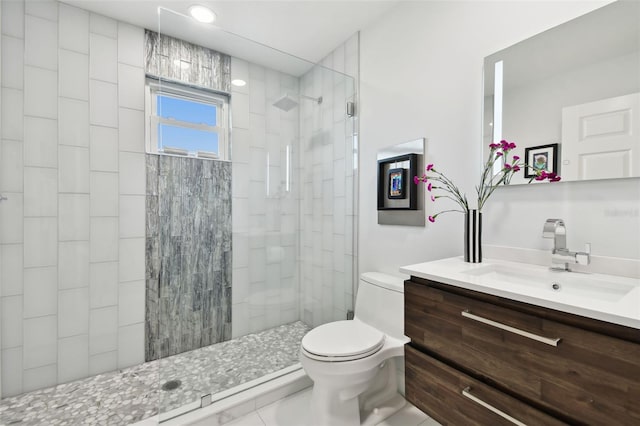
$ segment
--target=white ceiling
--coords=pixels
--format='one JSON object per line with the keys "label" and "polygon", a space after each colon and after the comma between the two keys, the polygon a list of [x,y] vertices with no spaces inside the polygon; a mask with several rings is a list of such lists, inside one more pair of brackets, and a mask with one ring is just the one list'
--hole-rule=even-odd
{"label": "white ceiling", "polygon": [[[66,3],[128,23],[157,31],[160,22],[161,32],[238,57],[298,75],[306,71],[308,64],[280,54],[284,52],[310,62],[317,63],[356,32],[382,17],[399,0],[290,0],[286,1],[250,0],[219,1],[213,0],[61,0]],[[200,4],[210,7],[217,15],[217,19],[213,25],[199,24],[180,15],[188,15],[188,8],[194,4]],[[280,53],[251,42],[246,39],[277,49]],[[169,10],[162,10],[158,14],[158,6]]]}

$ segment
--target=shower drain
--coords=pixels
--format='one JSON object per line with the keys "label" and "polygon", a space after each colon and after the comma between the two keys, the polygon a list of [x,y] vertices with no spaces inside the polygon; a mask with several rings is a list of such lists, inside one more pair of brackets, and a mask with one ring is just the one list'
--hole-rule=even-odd
{"label": "shower drain", "polygon": [[181,386],[181,381],[179,380],[172,380],[165,382],[162,386],[162,390],[167,391],[171,391],[176,389]]}

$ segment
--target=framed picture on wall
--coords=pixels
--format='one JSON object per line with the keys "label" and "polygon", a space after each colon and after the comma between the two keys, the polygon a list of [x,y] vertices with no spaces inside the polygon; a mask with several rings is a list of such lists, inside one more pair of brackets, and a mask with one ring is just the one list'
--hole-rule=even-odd
{"label": "framed picture on wall", "polygon": [[402,199],[406,197],[406,193],[405,189],[406,183],[406,169],[402,168],[395,168],[389,170],[388,175],[388,192],[387,197],[390,199]]}
{"label": "framed picture on wall", "polygon": [[558,173],[558,144],[545,145],[525,148],[525,162],[529,167],[524,167],[524,174],[525,178],[530,178],[535,177],[537,171],[545,171],[549,173]]}
{"label": "framed picture on wall", "polygon": [[418,154],[411,153],[403,155],[383,158],[378,160],[378,173],[377,192],[378,210],[417,210],[418,206],[418,186],[413,184],[412,177],[418,174]]}

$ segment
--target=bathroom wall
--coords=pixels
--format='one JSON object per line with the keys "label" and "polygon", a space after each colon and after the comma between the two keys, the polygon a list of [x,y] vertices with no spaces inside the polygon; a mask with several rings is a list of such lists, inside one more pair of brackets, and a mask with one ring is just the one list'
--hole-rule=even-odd
{"label": "bathroom wall", "polygon": [[[384,19],[371,25],[361,32],[361,113],[360,242],[360,270],[375,269],[396,272],[399,266],[462,254],[462,217],[457,214],[446,214],[424,228],[378,225],[376,221],[375,156],[378,148],[420,137],[427,137],[426,163],[434,163],[471,195],[478,178],[481,165],[482,69],[484,57],[540,32],[608,3],[604,1],[543,2],[400,2]],[[540,230],[546,217],[563,217],[568,225],[570,248],[581,249],[580,241],[592,241],[595,254],[639,258],[636,232],[640,216],[637,207],[640,197],[639,183],[635,180],[606,182],[563,183],[553,188],[534,186],[500,189],[489,201],[485,210],[486,231],[483,235],[485,243],[530,248],[549,248],[549,241],[540,239]],[[439,202],[426,208],[431,212],[447,203]]]}
{"label": "bathroom wall", "polygon": [[55,2],[2,1],[2,116],[0,190],[10,201],[3,202],[0,226],[2,262],[2,395],[7,396],[140,363],[144,356],[144,197],[145,191],[143,106],[143,30]]}
{"label": "bathroom wall", "polygon": [[301,275],[300,317],[307,325],[316,326],[326,322],[346,319],[347,311],[352,309],[355,252],[353,236],[355,231],[356,205],[354,201],[354,185],[357,178],[357,169],[355,163],[357,134],[353,135],[357,123],[346,115],[346,102],[355,100],[356,81],[352,78],[358,75],[358,34],[355,34],[301,77],[301,93],[314,97],[322,96],[323,100],[319,105],[313,101],[302,99],[300,107],[301,136],[300,167],[298,171],[301,182],[301,233],[300,263]]}
{"label": "bathroom wall", "polygon": [[147,183],[146,235],[147,239],[147,266],[145,360],[150,361],[231,339],[231,256],[231,164],[227,162],[163,155],[148,154],[146,159]]}

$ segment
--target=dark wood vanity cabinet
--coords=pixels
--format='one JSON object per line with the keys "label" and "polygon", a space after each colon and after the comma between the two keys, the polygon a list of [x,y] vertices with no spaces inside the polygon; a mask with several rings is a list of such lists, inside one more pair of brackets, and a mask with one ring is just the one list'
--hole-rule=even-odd
{"label": "dark wood vanity cabinet", "polygon": [[545,425],[568,424],[617,425],[640,425],[640,330],[578,316],[423,279],[412,277],[405,285],[405,333],[412,341],[406,348],[406,396],[409,401],[444,425]]}

